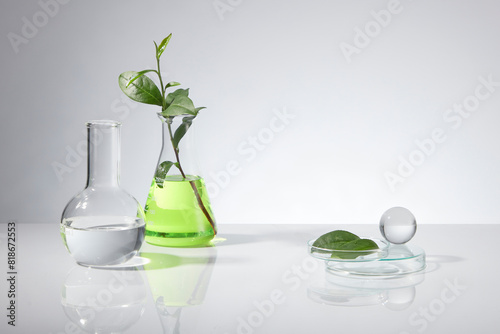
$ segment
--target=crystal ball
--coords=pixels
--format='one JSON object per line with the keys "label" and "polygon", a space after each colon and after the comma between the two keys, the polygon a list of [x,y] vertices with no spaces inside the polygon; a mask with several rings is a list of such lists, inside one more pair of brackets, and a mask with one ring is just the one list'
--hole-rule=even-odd
{"label": "crystal ball", "polygon": [[401,207],[393,207],[384,212],[380,221],[380,229],[381,233],[386,240],[394,244],[403,244],[412,239],[416,232],[416,220],[413,214],[408,209]]}

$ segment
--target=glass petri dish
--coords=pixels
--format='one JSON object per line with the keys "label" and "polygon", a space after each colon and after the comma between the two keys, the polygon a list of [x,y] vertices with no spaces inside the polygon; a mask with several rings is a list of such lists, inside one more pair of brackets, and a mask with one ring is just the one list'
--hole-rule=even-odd
{"label": "glass petri dish", "polygon": [[379,247],[379,249],[366,251],[357,251],[335,250],[313,247],[315,240],[308,241],[308,251],[311,256],[325,262],[326,269],[328,273],[345,277],[364,278],[376,279],[395,278],[419,272],[426,268],[425,251],[419,246],[408,244],[393,244],[383,240],[371,238],[364,238],[374,241]]}
{"label": "glass petri dish", "polygon": [[326,261],[326,267],[327,271],[333,274],[342,276],[366,278],[366,277],[375,278],[393,278],[415,273],[422,271],[426,268],[425,254],[424,250],[418,246],[414,245],[400,245],[390,244],[384,257],[370,262],[350,262]]}

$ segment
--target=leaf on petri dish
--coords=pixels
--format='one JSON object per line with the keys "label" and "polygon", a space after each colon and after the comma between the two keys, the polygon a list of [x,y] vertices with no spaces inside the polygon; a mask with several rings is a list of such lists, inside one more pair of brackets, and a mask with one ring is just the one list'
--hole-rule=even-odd
{"label": "leaf on petri dish", "polygon": [[324,234],[317,239],[313,244],[313,247],[321,248],[326,249],[332,249],[330,250],[337,249],[339,243],[343,243],[359,239],[358,236],[350,232],[342,230],[336,230],[331,232]]}
{"label": "leaf on petri dish", "polygon": [[[360,256],[365,256],[373,253],[373,251],[379,248],[377,244],[372,240],[368,239],[357,239],[352,241],[342,243],[337,245],[331,256],[332,258],[347,259],[354,259]],[[352,250],[354,252],[348,252]]]}
{"label": "leaf on petri dish", "polygon": [[369,239],[361,239],[356,235],[350,232],[342,230],[335,230],[321,236],[314,242],[312,246],[320,249],[313,249],[314,252],[323,253],[328,253],[322,249],[331,251],[331,258],[344,259],[354,259],[360,256],[364,256],[373,253],[373,250],[378,249],[378,245],[373,241]]}

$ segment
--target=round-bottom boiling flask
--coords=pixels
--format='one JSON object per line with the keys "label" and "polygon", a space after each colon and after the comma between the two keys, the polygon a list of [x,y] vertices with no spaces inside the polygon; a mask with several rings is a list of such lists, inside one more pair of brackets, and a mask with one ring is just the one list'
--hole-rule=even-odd
{"label": "round-bottom boiling flask", "polygon": [[121,264],[132,258],[138,251],[144,241],[145,226],[143,209],[137,200],[120,187],[120,122],[102,120],[87,122],[88,142],[88,173],[87,184],[84,190],[71,199],[63,211],[61,223],[61,234],[67,249],[77,263],[89,266],[104,266]]}

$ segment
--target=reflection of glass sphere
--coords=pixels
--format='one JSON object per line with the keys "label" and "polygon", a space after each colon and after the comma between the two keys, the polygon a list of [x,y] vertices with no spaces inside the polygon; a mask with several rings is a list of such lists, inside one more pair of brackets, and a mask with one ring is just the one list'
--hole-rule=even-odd
{"label": "reflection of glass sphere", "polygon": [[405,309],[409,307],[412,303],[415,298],[416,290],[414,286],[398,289],[388,290],[386,299],[383,303],[383,305],[391,310],[396,311],[400,311]]}
{"label": "reflection of glass sphere", "polygon": [[393,207],[384,212],[380,221],[380,230],[384,238],[388,241],[395,244],[403,244],[412,239],[416,232],[416,221],[414,216],[408,209],[401,207]]}

